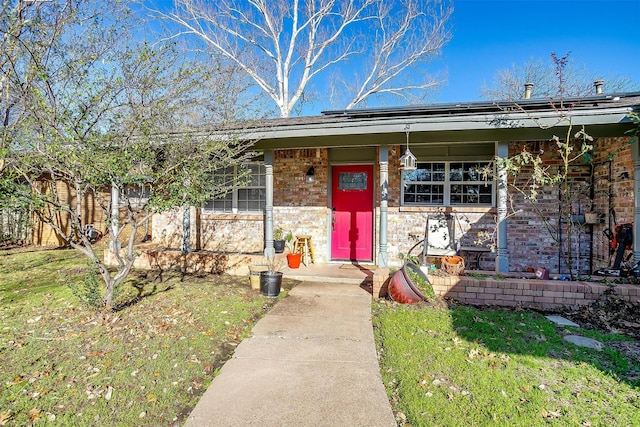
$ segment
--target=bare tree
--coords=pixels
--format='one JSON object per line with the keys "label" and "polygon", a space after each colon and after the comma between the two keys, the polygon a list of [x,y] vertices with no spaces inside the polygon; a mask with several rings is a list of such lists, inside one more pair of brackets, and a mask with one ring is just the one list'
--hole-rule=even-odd
{"label": "bare tree", "polygon": [[[623,92],[637,89],[639,84],[633,83],[631,79],[622,76],[597,74],[590,71],[584,66],[579,66],[573,61],[567,59],[562,85],[558,86],[558,77],[556,73],[556,67],[552,52],[551,61],[547,62],[537,58],[532,58],[522,65],[512,65],[512,67],[499,70],[494,74],[493,82],[489,85],[485,84],[481,89],[483,98],[491,100],[517,100],[523,98],[525,82],[533,85],[531,98],[543,98],[582,97],[594,94],[594,82],[602,79],[605,83],[605,92],[610,93]],[[563,58],[568,58],[568,54]]]}
{"label": "bare tree", "polygon": [[361,104],[373,96],[397,96],[405,100],[423,96],[437,84],[437,80],[423,76],[422,65],[439,54],[441,49],[451,38],[446,24],[454,9],[447,0],[404,0],[398,3],[378,0],[221,0],[214,2],[202,0],[176,0],[174,9],[170,11],[155,10],[158,15],[179,26],[173,36],[188,35],[203,43],[211,53],[222,56],[234,63],[255,82],[262,92],[275,103],[282,117],[288,117],[297,105],[304,100],[312,82],[329,76],[330,71],[342,64],[350,68],[343,73],[351,76],[343,79],[345,89],[350,96],[341,98],[348,109]]}
{"label": "bare tree", "polygon": [[[570,76],[567,72],[569,53],[559,58],[552,52],[551,57],[553,64],[552,74],[556,81],[556,96],[549,101],[549,107],[555,114],[552,124],[545,124],[529,113],[517,102],[509,102],[509,109],[515,108],[524,113],[541,129],[565,128],[564,134],[553,135],[546,149],[537,142],[531,143],[520,143],[519,150],[512,156],[503,158],[496,156],[494,160],[495,164],[485,168],[481,173],[486,177],[496,178],[496,174],[504,173],[508,208],[502,221],[510,217],[526,214],[525,210],[515,207],[526,204],[537,218],[547,236],[557,244],[566,269],[573,281],[579,272],[575,248],[574,236],[581,225],[573,220],[574,207],[578,207],[588,196],[588,184],[577,178],[576,167],[589,164],[593,148],[593,137],[588,134],[584,126],[576,130],[572,117],[573,104],[565,101],[564,96],[572,90],[565,87],[570,81]],[[481,239],[491,241],[495,238],[495,234],[487,233]],[[560,226],[564,228],[564,233],[558,232]]]}

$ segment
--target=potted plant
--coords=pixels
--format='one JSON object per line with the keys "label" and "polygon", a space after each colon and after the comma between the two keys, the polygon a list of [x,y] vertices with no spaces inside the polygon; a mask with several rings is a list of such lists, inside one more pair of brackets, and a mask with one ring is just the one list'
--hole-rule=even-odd
{"label": "potted plant", "polygon": [[287,260],[289,268],[299,268],[302,254],[298,252],[296,252],[296,248],[294,246],[293,235],[290,230],[285,237],[286,244],[288,251],[287,256]]}
{"label": "potted plant", "polygon": [[278,271],[281,267],[281,259],[275,257],[266,260],[267,270],[260,272],[260,290],[263,295],[269,297],[276,297],[280,294],[283,272]]}
{"label": "potted plant", "polygon": [[435,293],[429,280],[420,267],[412,262],[406,261],[402,268],[397,271],[390,277],[389,286],[389,293],[392,299],[397,302],[410,304],[425,301],[432,302],[435,298]]}
{"label": "potted plant", "polygon": [[274,242],[274,248],[276,253],[283,253],[284,251],[285,245],[284,230],[279,227],[274,230],[273,234]]}

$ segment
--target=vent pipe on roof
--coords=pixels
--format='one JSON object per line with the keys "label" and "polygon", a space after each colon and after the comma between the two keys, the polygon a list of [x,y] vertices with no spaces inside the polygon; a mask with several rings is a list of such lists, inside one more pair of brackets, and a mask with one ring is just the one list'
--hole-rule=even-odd
{"label": "vent pipe on roof", "polygon": [[603,90],[604,80],[596,80],[594,83],[596,94],[602,94],[603,92]]}
{"label": "vent pipe on roof", "polygon": [[524,99],[530,99],[533,86],[534,86],[533,83],[526,83],[524,84],[525,88]]}

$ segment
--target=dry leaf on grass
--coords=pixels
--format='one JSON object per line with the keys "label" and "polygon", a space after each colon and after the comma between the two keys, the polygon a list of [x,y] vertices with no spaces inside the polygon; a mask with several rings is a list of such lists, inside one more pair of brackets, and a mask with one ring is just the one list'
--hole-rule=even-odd
{"label": "dry leaf on grass", "polygon": [[0,413],[0,426],[3,426],[7,424],[11,417],[11,413],[7,412],[5,413]]}

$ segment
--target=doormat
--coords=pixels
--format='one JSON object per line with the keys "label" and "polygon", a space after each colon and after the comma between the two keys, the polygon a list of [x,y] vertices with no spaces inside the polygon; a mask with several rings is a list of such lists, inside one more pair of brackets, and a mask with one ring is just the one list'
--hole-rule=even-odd
{"label": "doormat", "polygon": [[376,265],[366,264],[342,264],[339,269],[359,269],[372,270],[376,270],[377,266]]}

